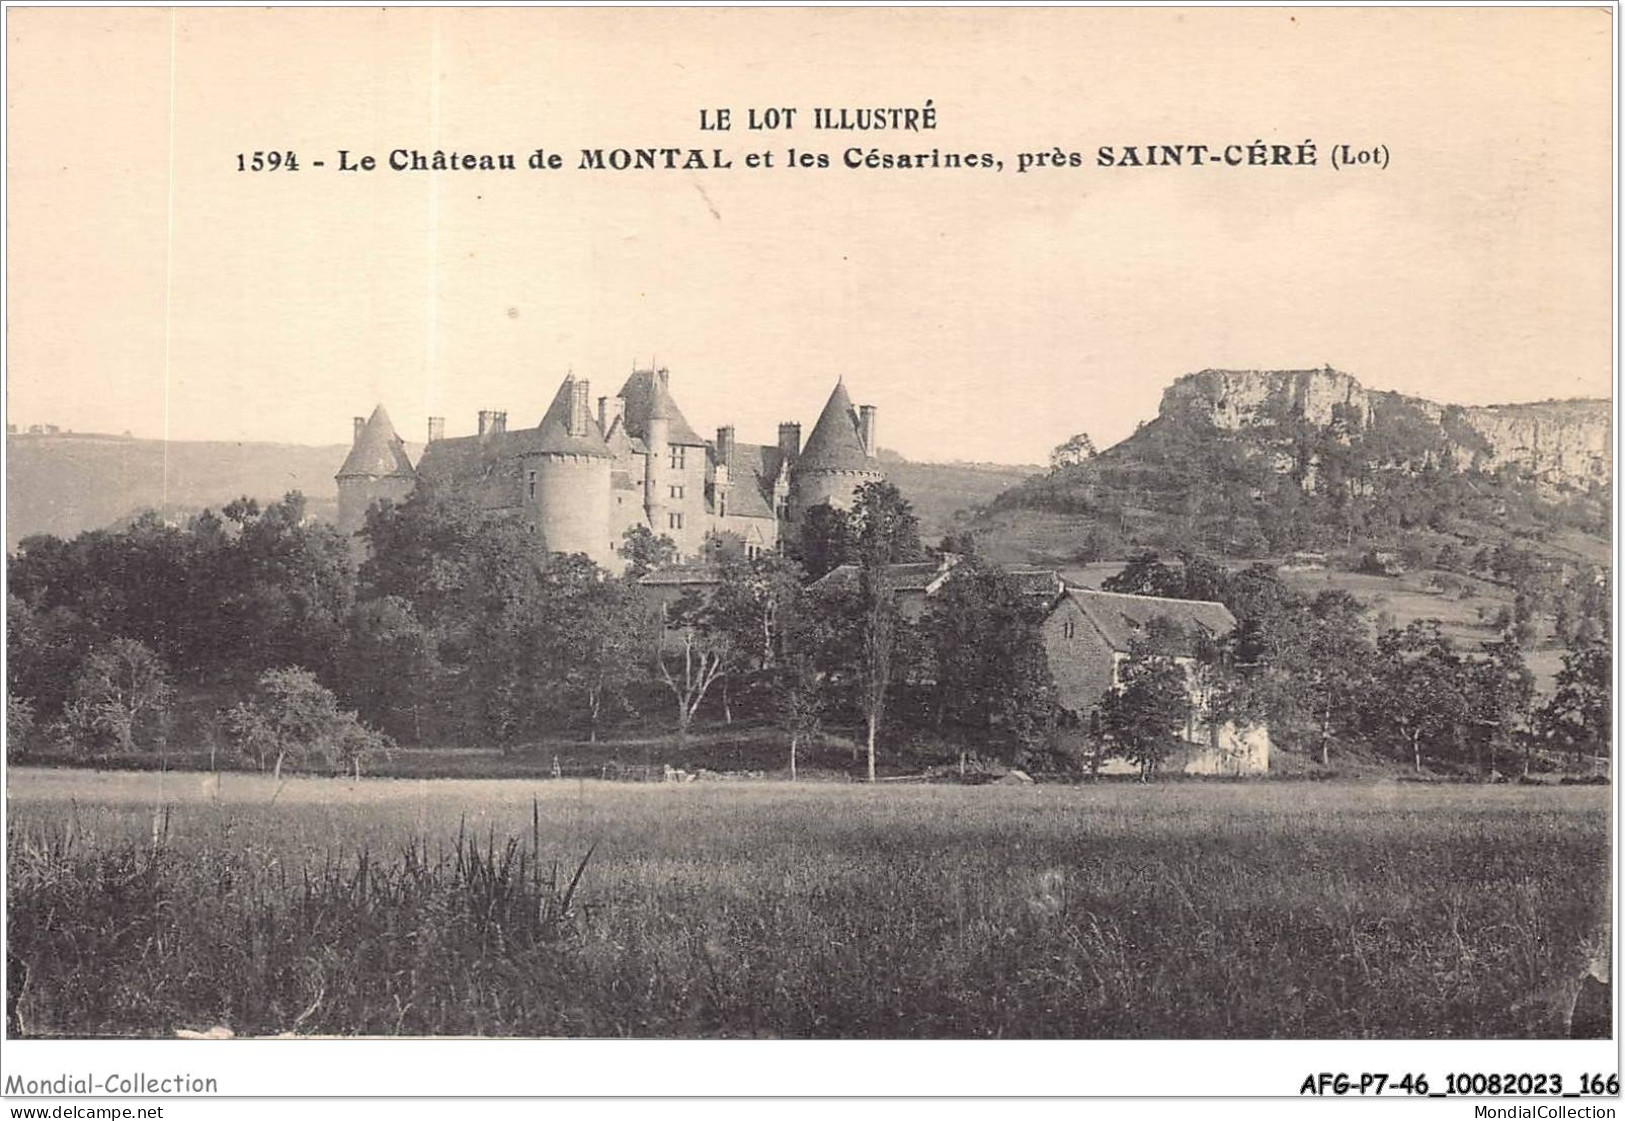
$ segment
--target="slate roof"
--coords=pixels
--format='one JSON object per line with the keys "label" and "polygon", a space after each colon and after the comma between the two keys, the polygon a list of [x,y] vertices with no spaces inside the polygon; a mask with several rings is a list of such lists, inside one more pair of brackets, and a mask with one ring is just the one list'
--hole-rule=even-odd
{"label": "slate roof", "polygon": [[[570,401],[575,384],[574,376],[569,376],[562,382],[551,404],[529,439],[506,445],[510,454],[569,454],[610,458],[612,453],[607,448],[601,430],[589,409],[586,418],[586,435],[573,437],[569,432]],[[502,435],[524,436],[524,431]]]}
{"label": "slate roof", "polygon": [[668,420],[668,443],[689,446],[702,446],[707,442],[693,430],[672,399],[665,383],[655,370],[635,370],[627,380],[618,395],[626,401],[625,422],[628,435],[643,441],[647,436],[649,419],[661,415]]}
{"label": "slate roof", "polygon": [[650,572],[639,579],[637,583],[647,586],[707,586],[717,584],[720,580],[719,570],[715,565],[697,563],[668,565]]}
{"label": "slate roof", "polygon": [[336,476],[340,478],[352,476],[373,477],[415,477],[415,472],[404,450],[403,442],[396,432],[384,407],[380,404],[373,411]]}
{"label": "slate roof", "polygon": [[1152,618],[1163,617],[1179,625],[1194,638],[1201,635],[1218,639],[1235,628],[1236,621],[1230,610],[1221,603],[1115,593],[1069,587],[1065,594],[1074,601],[1115,651],[1128,652],[1134,638]]}
{"label": "slate roof", "polygon": [[[947,570],[941,562],[932,561],[895,564],[888,566],[887,574],[892,591],[898,593],[920,592],[929,593],[936,582]],[[855,589],[859,578],[860,566],[853,564],[843,564],[830,571],[810,586],[824,590],[843,591]]]}
{"label": "slate roof", "polygon": [[878,470],[878,463],[865,452],[860,434],[859,418],[843,382],[839,382],[831,394],[796,464],[797,470]]}
{"label": "slate roof", "polygon": [[[727,516],[776,519],[771,498],[773,483],[777,476],[780,450],[777,446],[741,444],[735,443],[729,463],[729,487]],[[711,451],[711,462],[715,461],[714,446]]]}
{"label": "slate roof", "polygon": [[510,461],[513,454],[510,441],[517,442],[523,433],[514,432],[485,436],[469,436],[446,438],[430,442],[426,447],[418,465],[419,474],[423,479],[479,495],[486,507],[516,506],[521,502],[520,483]]}

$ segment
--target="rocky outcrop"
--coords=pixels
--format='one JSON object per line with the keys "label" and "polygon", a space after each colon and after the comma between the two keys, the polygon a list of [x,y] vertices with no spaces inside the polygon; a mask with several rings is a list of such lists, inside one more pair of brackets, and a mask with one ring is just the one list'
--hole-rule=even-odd
{"label": "rocky outcrop", "polygon": [[1327,366],[1318,369],[1265,371],[1207,369],[1178,379],[1164,391],[1160,415],[1195,417],[1228,431],[1270,427],[1295,418],[1322,427],[1341,417],[1369,427],[1379,403],[1414,410],[1438,426],[1462,464],[1476,461],[1485,468],[1517,463],[1547,487],[1582,487],[1611,479],[1610,402],[1590,399],[1474,407],[1445,406],[1429,400],[1367,390],[1355,377]]}
{"label": "rocky outcrop", "polygon": [[1540,481],[1555,485],[1587,486],[1590,482],[1607,482],[1611,477],[1611,408],[1606,400],[1570,400],[1467,408],[1463,410],[1467,422],[1492,446],[1492,463],[1511,462],[1523,465]]}

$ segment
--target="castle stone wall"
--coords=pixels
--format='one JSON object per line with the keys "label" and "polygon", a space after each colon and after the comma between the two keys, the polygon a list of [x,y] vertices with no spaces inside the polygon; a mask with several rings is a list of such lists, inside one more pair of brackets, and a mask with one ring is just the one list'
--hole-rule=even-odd
{"label": "castle stone wall", "polygon": [[[583,553],[606,568],[619,565],[610,531],[611,483],[610,462],[607,458],[561,454],[546,454],[526,458],[524,462],[529,512],[537,528],[545,552]],[[531,471],[535,472],[535,494],[528,495]]]}
{"label": "castle stone wall", "polygon": [[365,525],[366,511],[378,500],[387,499],[396,504],[404,503],[415,488],[416,480],[411,478],[391,477],[373,479],[362,477],[343,477],[338,480],[338,509],[337,522],[339,531],[346,536],[359,532]]}

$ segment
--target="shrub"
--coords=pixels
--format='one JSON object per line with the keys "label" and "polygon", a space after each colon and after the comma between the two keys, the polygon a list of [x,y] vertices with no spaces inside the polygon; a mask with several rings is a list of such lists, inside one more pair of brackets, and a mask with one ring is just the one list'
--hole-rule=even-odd
{"label": "shrub", "polygon": [[334,694],[319,683],[312,672],[298,667],[267,670],[258,679],[254,697],[233,707],[223,717],[228,734],[237,749],[263,770],[270,761],[279,774],[285,760],[301,766],[318,766],[331,770],[359,770],[369,758],[388,754],[392,746],[387,736],[362,724],[353,711],[339,709]]}
{"label": "shrub", "polygon": [[143,747],[161,746],[163,738],[163,720],[173,695],[163,661],[141,642],[120,637],[89,652],[75,680],[72,695],[64,716],[67,728],[78,746],[129,753]]}

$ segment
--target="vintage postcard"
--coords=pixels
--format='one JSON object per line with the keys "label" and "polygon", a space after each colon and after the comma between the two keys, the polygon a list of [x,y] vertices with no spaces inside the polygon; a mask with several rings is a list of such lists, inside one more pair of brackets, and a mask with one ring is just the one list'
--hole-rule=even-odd
{"label": "vintage postcard", "polygon": [[1614,10],[1609,8],[11,8],[6,9],[6,1098],[151,1099],[190,1117],[252,1095],[928,1094],[1595,1098],[1619,1093],[1614,988]]}

